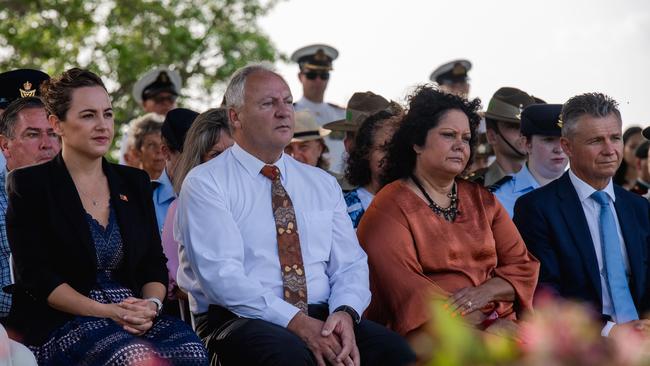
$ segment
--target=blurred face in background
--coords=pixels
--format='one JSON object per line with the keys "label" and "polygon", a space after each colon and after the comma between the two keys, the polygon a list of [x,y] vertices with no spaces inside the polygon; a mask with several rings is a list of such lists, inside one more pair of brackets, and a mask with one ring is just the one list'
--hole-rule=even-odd
{"label": "blurred face in background", "polygon": [[560,176],[565,170],[568,163],[568,159],[561,146],[559,136],[554,136],[532,135],[527,140],[526,146],[528,153],[528,163],[538,174],[547,179],[554,179]]}
{"label": "blurred face in background", "polygon": [[329,71],[323,70],[312,70],[307,68],[300,71],[298,76],[303,88],[303,95],[313,102],[322,102],[328,83],[330,75]]}
{"label": "blurred face in background", "polygon": [[234,141],[230,134],[221,131],[220,135],[218,139],[214,144],[211,149],[202,156],[201,161],[202,163],[210,160],[214,158],[233,145]]}
{"label": "blurred face in background", "polygon": [[7,168],[11,170],[22,167],[39,164],[51,160],[60,150],[60,145],[59,138],[54,131],[48,120],[47,114],[45,108],[26,108],[17,113],[17,120],[14,126],[14,131],[10,137],[4,136],[0,139],[2,146],[2,150],[7,162]]}
{"label": "blurred face in background", "polygon": [[374,182],[379,183],[381,175],[383,171],[383,161],[386,154],[386,148],[396,130],[396,127],[386,124],[385,124],[377,130],[373,139],[371,150],[369,156],[369,165],[371,173],[371,180]]}
{"label": "blurred face in background", "polygon": [[[500,135],[492,129],[487,129],[487,138],[489,143],[492,147],[496,155],[502,158],[517,160],[525,159],[526,150],[525,147],[525,139],[520,132],[520,124],[501,121],[497,121],[496,125],[499,130]],[[517,154],[508,144],[508,143],[514,147],[519,152],[524,156]]]}
{"label": "blurred face in background", "polygon": [[641,143],[645,140],[640,132],[630,136],[624,146],[624,159],[629,166],[634,166],[636,157],[635,158],[635,154],[636,150]]}
{"label": "blurred face in background", "polygon": [[152,112],[164,116],[172,109],[176,108],[176,104],[177,96],[171,93],[167,92],[161,92],[143,101],[143,108],[147,113]]}
{"label": "blurred face in background", "polygon": [[323,139],[314,139],[316,140],[300,141],[291,142],[285,149],[285,152],[300,162],[313,166],[317,166],[319,160],[325,149],[325,144]]}
{"label": "blurred face in background", "polygon": [[150,133],[144,136],[142,145],[138,151],[138,155],[141,163],[141,168],[147,172],[152,180],[159,178],[165,168],[166,162],[162,149],[162,140],[160,131],[154,133]]}

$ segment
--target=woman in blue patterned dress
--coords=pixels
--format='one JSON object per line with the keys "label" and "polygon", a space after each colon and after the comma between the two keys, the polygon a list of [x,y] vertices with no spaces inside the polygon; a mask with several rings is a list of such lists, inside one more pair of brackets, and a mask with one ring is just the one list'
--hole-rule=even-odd
{"label": "woman in blue patterned dress", "polygon": [[7,231],[17,271],[13,314],[24,341],[35,354],[39,365],[207,365],[207,354],[200,340],[187,325],[179,320],[159,314],[166,293],[167,273],[154,213],[149,180],[142,170],[110,164],[103,158],[112,143],[114,122],[110,99],[100,77],[88,71],[72,68],[43,86],[43,96],[52,125],[62,141],[62,152],[50,162],[17,171],[8,178],[9,207],[7,214]]}
{"label": "woman in blue patterned dress", "polygon": [[381,187],[380,182],[380,176],[382,172],[382,164],[385,154],[385,147],[398,127],[401,119],[401,110],[397,114],[385,111],[381,111],[369,117],[363,122],[356,135],[354,148],[347,161],[347,166],[345,174],[346,180],[356,188],[346,193],[344,197],[348,208],[348,213],[356,230],[363,214],[370,204],[374,196]]}

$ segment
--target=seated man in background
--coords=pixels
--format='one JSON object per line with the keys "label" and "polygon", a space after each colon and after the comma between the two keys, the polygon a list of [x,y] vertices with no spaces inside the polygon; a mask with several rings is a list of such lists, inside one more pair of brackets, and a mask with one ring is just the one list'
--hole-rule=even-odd
{"label": "seated man in background", "polygon": [[[51,160],[61,149],[59,139],[48,121],[44,103],[37,97],[27,97],[16,100],[9,105],[0,120],[0,147],[7,162],[7,169],[0,170],[0,282],[0,288],[10,284],[10,269],[9,262],[10,250],[6,232],[5,216],[8,204],[5,183],[8,172],[18,168],[42,163]],[[9,314],[11,303],[11,295],[0,290],[0,323]]]}
{"label": "seated man in background", "polygon": [[[6,169],[0,170],[0,310],[0,322],[11,329],[12,325],[7,317],[12,307],[12,295],[1,289],[11,284],[10,249],[6,231],[6,222],[5,217],[8,204],[8,198],[5,188],[6,176],[9,171],[31,165],[39,164],[51,160],[61,149],[59,138],[48,121],[44,103],[37,97],[26,97],[16,100],[9,104],[0,120],[0,148],[7,162]],[[19,365],[36,364],[35,358],[27,348],[7,338],[6,332],[2,329],[0,337],[0,354],[6,354],[2,350],[6,348],[10,352],[14,364]]]}
{"label": "seated man in background", "polygon": [[212,355],[217,355],[221,365],[344,365],[404,365],[414,361],[414,355],[404,340],[387,329],[360,317],[370,301],[367,258],[357,241],[340,188],[333,177],[323,170],[300,163],[282,152],[293,136],[294,116],[292,95],[284,79],[265,65],[253,65],[237,70],[225,91],[230,122],[236,144],[217,157],[193,169],[185,179],[179,196],[175,234],[180,246],[179,286],[190,293],[190,308],[196,315],[197,331]]}

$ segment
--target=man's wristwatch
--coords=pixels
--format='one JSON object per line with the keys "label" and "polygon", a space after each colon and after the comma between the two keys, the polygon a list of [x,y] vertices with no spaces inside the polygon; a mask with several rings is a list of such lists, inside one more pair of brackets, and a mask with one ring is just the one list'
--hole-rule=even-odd
{"label": "man's wristwatch", "polygon": [[145,300],[153,302],[156,305],[157,309],[156,316],[160,315],[163,307],[162,301],[155,297],[151,297],[146,299]]}
{"label": "man's wristwatch", "polygon": [[337,312],[342,311],[348,313],[351,317],[354,323],[355,324],[359,324],[361,320],[361,316],[357,313],[355,309],[350,306],[346,305],[342,305],[335,309],[334,312]]}

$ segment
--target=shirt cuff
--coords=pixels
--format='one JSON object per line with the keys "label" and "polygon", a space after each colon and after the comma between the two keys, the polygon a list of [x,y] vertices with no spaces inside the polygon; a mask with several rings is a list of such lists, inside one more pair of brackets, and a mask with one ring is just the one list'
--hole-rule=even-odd
{"label": "shirt cuff", "polygon": [[364,312],[366,305],[355,296],[351,295],[342,295],[344,296],[339,296],[335,298],[331,298],[328,305],[330,314],[335,311],[339,307],[344,305],[352,307],[361,317]]}
{"label": "shirt cuff", "polygon": [[608,321],[601,331],[601,336],[606,337],[608,337],[611,330],[611,329],[617,324],[611,321]]}
{"label": "shirt cuff", "polygon": [[263,316],[263,320],[267,321],[282,327],[286,328],[289,323],[293,318],[300,310],[300,309],[292,305],[281,299],[276,297],[268,306]]}

